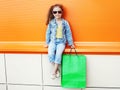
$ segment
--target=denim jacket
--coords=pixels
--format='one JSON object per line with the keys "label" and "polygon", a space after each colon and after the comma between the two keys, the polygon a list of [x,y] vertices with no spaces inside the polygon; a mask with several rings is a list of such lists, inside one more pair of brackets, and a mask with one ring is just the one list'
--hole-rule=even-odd
{"label": "denim jacket", "polygon": [[[56,31],[58,26],[56,22],[56,19],[52,19],[48,25],[46,33],[46,44],[48,44],[52,41],[54,44],[56,40]],[[62,19],[62,33],[63,37],[62,40],[63,38],[63,43],[66,43],[64,44],[68,43],[68,45],[73,45],[73,42],[71,30],[68,22],[64,19]]]}

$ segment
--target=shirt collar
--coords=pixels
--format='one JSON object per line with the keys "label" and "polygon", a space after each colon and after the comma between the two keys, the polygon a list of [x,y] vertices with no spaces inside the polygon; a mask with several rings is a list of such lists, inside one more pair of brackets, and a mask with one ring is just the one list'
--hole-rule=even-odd
{"label": "shirt collar", "polygon": [[[55,25],[56,23],[57,25],[55,17],[52,21]],[[62,17],[62,25],[66,24],[65,23],[64,19]]]}

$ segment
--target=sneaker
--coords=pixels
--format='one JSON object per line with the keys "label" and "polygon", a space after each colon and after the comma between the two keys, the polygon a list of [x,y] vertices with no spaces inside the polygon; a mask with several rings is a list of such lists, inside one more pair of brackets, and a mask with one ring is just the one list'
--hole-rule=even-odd
{"label": "sneaker", "polygon": [[52,74],[51,77],[51,79],[55,79],[56,78],[56,74]]}
{"label": "sneaker", "polygon": [[60,76],[60,71],[58,69],[56,76],[56,78],[59,78]]}

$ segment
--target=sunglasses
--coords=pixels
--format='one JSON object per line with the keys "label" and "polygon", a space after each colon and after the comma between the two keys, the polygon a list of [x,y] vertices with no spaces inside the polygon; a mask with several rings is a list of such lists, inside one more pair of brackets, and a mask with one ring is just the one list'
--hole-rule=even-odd
{"label": "sunglasses", "polygon": [[58,14],[56,13],[60,14],[63,12],[61,11],[53,11],[53,14]]}

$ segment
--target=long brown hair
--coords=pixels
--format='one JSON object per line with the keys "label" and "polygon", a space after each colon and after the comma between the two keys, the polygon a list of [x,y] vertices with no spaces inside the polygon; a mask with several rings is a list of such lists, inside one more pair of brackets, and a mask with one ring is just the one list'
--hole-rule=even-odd
{"label": "long brown hair", "polygon": [[[47,21],[46,21],[46,25],[48,25],[50,21],[55,17],[54,17],[52,12],[54,8],[54,7],[58,7],[61,8],[62,11],[62,14],[63,14],[63,6],[61,4],[55,4],[55,5],[53,5],[49,8],[48,15],[47,15]],[[62,16],[63,16],[63,15]]]}

